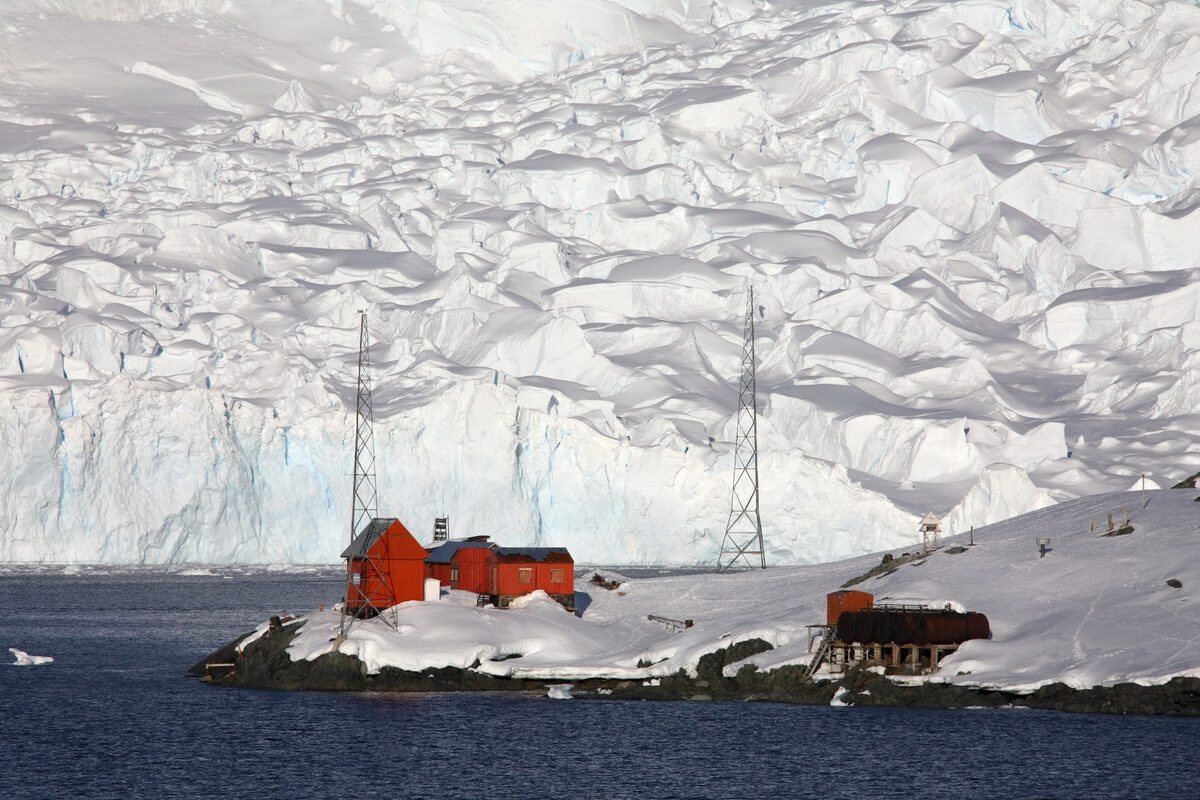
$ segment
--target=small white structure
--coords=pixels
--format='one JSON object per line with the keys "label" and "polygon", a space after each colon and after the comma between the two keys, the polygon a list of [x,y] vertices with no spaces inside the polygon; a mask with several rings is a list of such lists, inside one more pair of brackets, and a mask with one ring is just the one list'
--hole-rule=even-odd
{"label": "small white structure", "polygon": [[923,554],[929,554],[938,548],[938,536],[940,532],[940,519],[930,511],[922,519],[920,525],[920,530],[922,534],[923,550]]}

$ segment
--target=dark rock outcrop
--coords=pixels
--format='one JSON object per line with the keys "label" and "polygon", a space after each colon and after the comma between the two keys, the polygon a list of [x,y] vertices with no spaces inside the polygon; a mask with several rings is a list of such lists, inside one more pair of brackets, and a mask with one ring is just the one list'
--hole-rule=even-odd
{"label": "dark rock outcrop", "polygon": [[724,667],[729,664],[733,664],[754,655],[771,650],[774,647],[764,640],[755,638],[736,643],[725,648],[706,654],[700,658],[697,667],[698,680],[714,683],[725,680],[723,674]]}
{"label": "dark rock outcrop", "polygon": [[1197,482],[1200,477],[1200,473],[1196,473],[1188,477],[1171,487],[1174,489],[1193,489],[1197,488]]}
{"label": "dark rock outcrop", "polygon": [[[836,694],[847,705],[928,708],[1000,707],[1015,706],[1073,712],[1160,715],[1200,716],[1200,678],[1177,678],[1156,687],[1128,684],[1079,690],[1055,683],[1029,693],[973,688],[940,683],[900,684],[867,669],[854,669],[835,680],[807,680],[804,666],[792,665],[765,672],[746,664],[732,677],[724,677],[725,667],[772,648],[766,641],[752,638],[702,656],[694,678],[682,672],[649,680],[590,679],[573,681],[575,697],[624,700],[743,700],[828,705]],[[331,652],[310,661],[292,662],[286,651],[303,622],[267,634],[238,651],[244,636],[213,652],[189,671],[217,685],[288,690],[425,692],[464,691],[546,691],[546,686],[561,681],[496,678],[470,669],[447,667],[412,672],[388,667],[371,676],[358,658]],[[234,663],[233,669],[206,673],[205,664]]]}

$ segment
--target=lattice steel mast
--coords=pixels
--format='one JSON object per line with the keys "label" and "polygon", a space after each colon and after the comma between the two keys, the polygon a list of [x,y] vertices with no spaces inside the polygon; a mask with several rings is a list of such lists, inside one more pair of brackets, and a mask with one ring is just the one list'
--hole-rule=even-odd
{"label": "lattice steel mast", "polygon": [[[352,511],[349,540],[352,547],[357,537],[377,515],[377,498],[372,425],[372,396],[370,383],[369,344],[366,312],[361,312],[357,383],[356,420],[353,466]],[[362,616],[373,616],[379,612],[369,596],[360,589],[361,576],[352,565],[352,559],[348,558],[346,591],[341,618],[340,632],[344,635],[349,625],[347,606],[365,606],[368,612]],[[359,568],[372,568],[382,575],[383,564],[375,563],[376,559],[368,555],[365,564],[360,564]]]}
{"label": "lattice steel mast", "polygon": [[754,334],[754,311],[753,290],[752,286],[748,293],[739,394],[739,405],[734,453],[735,468],[729,519],[718,561],[719,572],[723,572],[736,565],[750,568],[766,566],[760,514],[757,450],[756,389]]}

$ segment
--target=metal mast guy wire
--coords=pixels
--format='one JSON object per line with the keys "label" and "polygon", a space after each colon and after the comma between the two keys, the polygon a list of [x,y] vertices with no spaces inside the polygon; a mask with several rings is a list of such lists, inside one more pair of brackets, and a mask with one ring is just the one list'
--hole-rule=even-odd
{"label": "metal mast guy wire", "polygon": [[742,357],[742,370],[739,389],[739,405],[734,453],[735,465],[730,514],[718,561],[719,572],[723,572],[735,566],[766,568],[759,502],[759,494],[757,440],[754,312],[753,289],[751,285],[748,295]]}

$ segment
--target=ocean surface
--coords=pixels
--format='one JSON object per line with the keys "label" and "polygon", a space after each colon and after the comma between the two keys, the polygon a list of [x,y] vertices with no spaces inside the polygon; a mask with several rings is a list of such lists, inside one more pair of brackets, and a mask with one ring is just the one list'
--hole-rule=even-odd
{"label": "ocean surface", "polygon": [[[1074,715],[1026,710],[928,710],[811,707],[739,702],[629,702],[550,699],[539,695],[495,694],[396,695],[275,692],[216,688],[184,675],[204,655],[276,613],[306,611],[340,596],[339,570],[278,570],[251,568],[196,570],[0,568],[0,798],[399,798],[956,798],[1194,798],[1200,795],[1200,719]],[[11,666],[9,647],[55,659],[39,666]]]}

